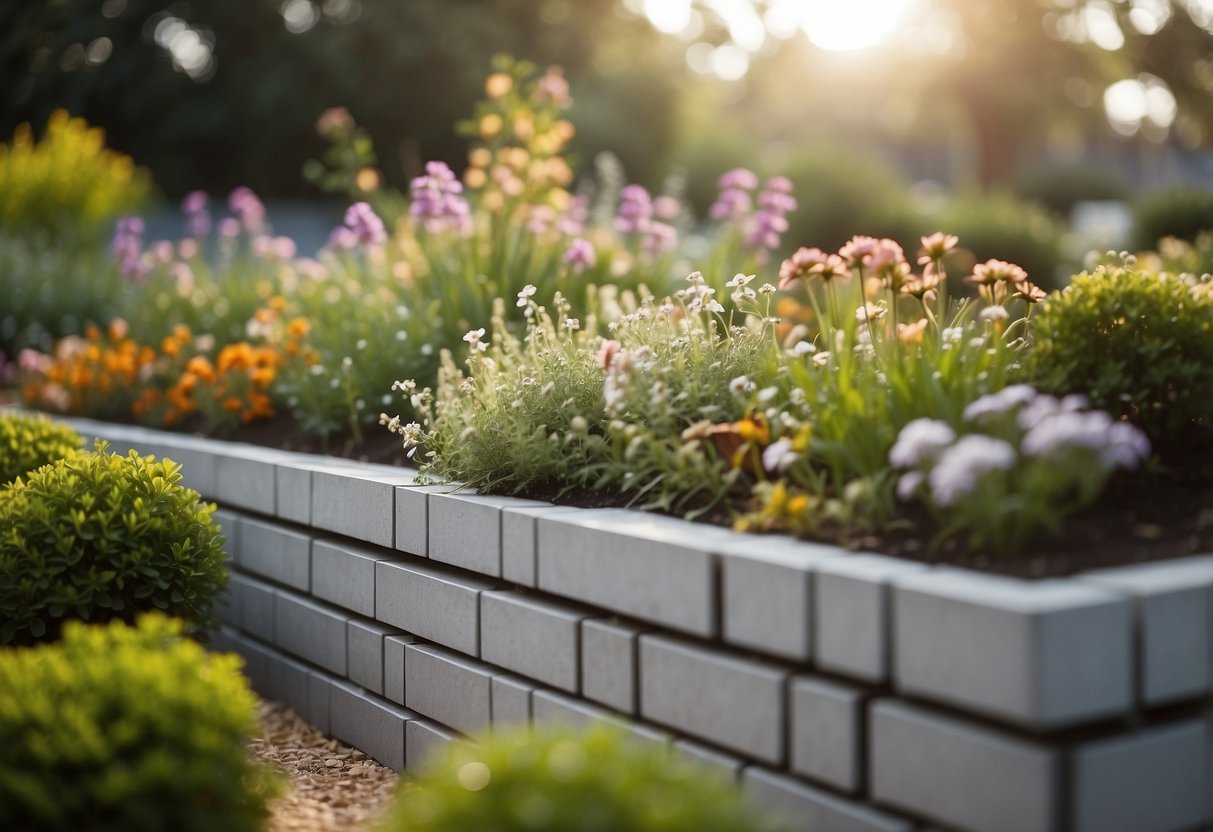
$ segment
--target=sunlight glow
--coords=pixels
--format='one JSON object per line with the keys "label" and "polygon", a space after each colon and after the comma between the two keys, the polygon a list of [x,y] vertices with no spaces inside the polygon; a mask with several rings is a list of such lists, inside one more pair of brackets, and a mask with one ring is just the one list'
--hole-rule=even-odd
{"label": "sunlight glow", "polygon": [[820,48],[831,51],[850,51],[871,48],[886,43],[908,21],[910,14],[918,4],[917,0],[783,0],[787,5],[799,7],[801,25],[811,41]]}

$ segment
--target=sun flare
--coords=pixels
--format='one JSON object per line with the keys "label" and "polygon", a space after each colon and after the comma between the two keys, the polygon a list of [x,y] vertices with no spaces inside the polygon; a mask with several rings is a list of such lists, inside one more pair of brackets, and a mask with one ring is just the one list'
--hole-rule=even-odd
{"label": "sun flare", "polygon": [[800,24],[810,40],[818,47],[831,51],[853,51],[875,47],[887,42],[907,20],[918,0],[800,0]]}

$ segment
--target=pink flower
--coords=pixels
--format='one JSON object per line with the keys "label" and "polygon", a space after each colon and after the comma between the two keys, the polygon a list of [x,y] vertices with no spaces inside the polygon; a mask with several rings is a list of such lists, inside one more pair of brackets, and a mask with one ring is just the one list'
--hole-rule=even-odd
{"label": "pink flower", "polygon": [[597,354],[597,361],[599,365],[604,371],[610,369],[615,357],[621,348],[620,342],[616,340],[605,340]]}
{"label": "pink flower", "polygon": [[563,262],[572,266],[575,272],[579,272],[586,268],[593,268],[597,262],[595,249],[589,241],[582,238],[574,238],[562,258]]}
{"label": "pink flower", "polygon": [[874,253],[878,244],[878,239],[869,236],[857,235],[841,247],[838,254],[852,266],[864,264],[867,258]]}
{"label": "pink flower", "polygon": [[921,238],[921,247],[918,260],[918,265],[924,265],[940,259],[958,244],[958,236],[936,232],[930,235]]}

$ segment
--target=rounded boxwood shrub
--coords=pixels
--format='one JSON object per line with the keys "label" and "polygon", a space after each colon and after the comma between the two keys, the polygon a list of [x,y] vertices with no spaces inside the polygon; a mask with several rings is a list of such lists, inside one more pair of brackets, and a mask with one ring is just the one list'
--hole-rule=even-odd
{"label": "rounded boxwood shrub", "polygon": [[[1009,194],[996,193],[985,195],[972,195],[957,197],[949,201],[937,218],[937,227],[959,236],[963,250],[971,253],[974,264],[993,259],[1009,261],[1024,268],[1034,283],[1048,290],[1063,285],[1059,279],[1064,262],[1062,226],[1038,204],[1017,199]],[[958,283],[953,289],[962,292],[970,288]],[[964,276],[958,271],[952,274],[956,280]]]}
{"label": "rounded boxwood shrub", "polygon": [[1141,199],[1134,207],[1134,244],[1138,250],[1154,249],[1164,237],[1173,237],[1192,242],[1204,231],[1213,230],[1213,191],[1189,187],[1178,187],[1156,192]]}
{"label": "rounded boxwood shrub", "polygon": [[181,637],[185,625],[157,614],[145,614],[133,628],[117,621],[101,627],[68,622],[60,643],[0,651],[0,829],[80,832],[152,830],[250,832],[262,829],[276,781],[267,769],[253,762],[246,745],[256,728],[255,700],[240,672],[240,658],[230,654],[208,654],[199,644]]}
{"label": "rounded boxwood shrub", "polygon": [[201,503],[198,493],[181,485],[179,464],[131,453],[125,457],[107,452],[106,443],[98,443],[97,450],[58,460],[0,489],[0,644],[21,644],[56,638],[65,619],[105,620],[119,618],[130,621],[139,611],[161,609],[201,629],[210,625],[212,604],[227,582],[220,527],[211,520],[214,505]]}
{"label": "rounded boxwood shrub", "polygon": [[1127,418],[1144,430],[1163,455],[1180,452],[1194,440],[1206,440],[1213,425],[1213,285],[1210,281],[1112,266],[1076,276],[1068,288],[1044,300],[1033,320],[1033,342],[1028,368],[1030,376],[1039,389],[1059,394],[1084,393],[1095,407]]}
{"label": "rounded boxwood shrub", "polygon": [[5,484],[43,465],[74,454],[84,442],[76,432],[45,417],[37,414],[6,413],[0,415],[0,485]]}
{"label": "rounded boxwood shrub", "polygon": [[555,729],[515,730],[484,737],[479,747],[455,743],[430,760],[417,781],[404,787],[382,827],[382,832],[463,832],[469,830],[548,832],[651,832],[699,832],[708,828],[720,832],[756,832],[777,828],[745,801],[735,787],[718,774],[674,756],[665,749],[641,744],[616,729],[599,726],[582,735]]}

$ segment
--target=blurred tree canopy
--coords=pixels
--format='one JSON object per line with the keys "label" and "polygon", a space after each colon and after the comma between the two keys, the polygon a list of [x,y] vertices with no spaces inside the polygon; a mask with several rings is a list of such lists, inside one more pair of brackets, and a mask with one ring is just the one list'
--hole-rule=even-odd
{"label": "blurred tree canopy", "polygon": [[171,196],[201,186],[216,192],[243,183],[274,194],[313,193],[299,175],[302,163],[322,150],[313,125],[324,108],[344,104],[375,139],[384,171],[398,186],[432,157],[463,167],[464,146],[451,127],[481,95],[491,56],[500,51],[564,67],[572,85],[579,136],[573,149],[584,160],[609,147],[622,157],[631,178],[657,179],[673,143],[681,55],[642,19],[620,14],[616,0],[249,0],[242,2],[155,0],[31,0],[0,4],[0,137],[26,121],[40,129],[51,111],[61,106],[106,129],[109,142],[151,169],[158,184]]}

